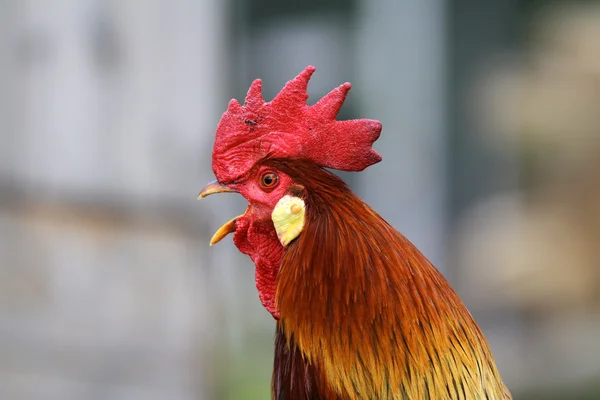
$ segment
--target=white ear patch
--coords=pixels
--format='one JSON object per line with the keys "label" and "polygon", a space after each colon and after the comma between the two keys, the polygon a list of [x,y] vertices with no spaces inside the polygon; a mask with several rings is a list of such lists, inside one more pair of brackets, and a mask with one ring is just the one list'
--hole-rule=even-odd
{"label": "white ear patch", "polygon": [[282,245],[285,247],[303,231],[305,215],[305,202],[300,198],[288,195],[286,195],[280,199],[274,208],[272,214],[272,220],[279,239]]}

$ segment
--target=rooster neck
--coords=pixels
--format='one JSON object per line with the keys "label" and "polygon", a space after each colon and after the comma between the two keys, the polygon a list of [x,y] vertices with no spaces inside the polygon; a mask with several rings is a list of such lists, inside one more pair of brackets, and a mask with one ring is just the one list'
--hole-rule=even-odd
{"label": "rooster neck", "polygon": [[[319,378],[328,383],[327,389],[341,399],[374,398],[406,398],[510,398],[498,374],[486,341],[469,313],[444,278],[411,243],[348,190],[330,190],[326,188],[321,192],[312,189],[313,197],[307,200],[307,219],[303,233],[285,252],[278,278],[276,303],[281,315],[278,326],[291,352],[298,351],[305,363],[304,368],[315,368],[313,387],[320,387]],[[284,368],[295,368],[289,362]]]}

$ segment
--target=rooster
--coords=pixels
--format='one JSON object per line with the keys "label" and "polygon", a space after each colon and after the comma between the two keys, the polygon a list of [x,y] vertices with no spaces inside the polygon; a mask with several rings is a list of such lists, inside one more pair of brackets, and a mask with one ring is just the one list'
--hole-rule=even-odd
{"label": "rooster", "polygon": [[232,232],[234,244],[256,264],[255,277],[260,301],[276,321],[274,368],[272,379],[272,398],[277,400],[434,399],[511,399],[510,392],[502,381],[485,337],[462,302],[444,278],[416,247],[352,192],[344,182],[325,168],[358,172],[382,159],[371,146],[381,133],[381,122],[366,119],[337,121],[336,117],[351,86],[345,82],[311,106],[307,105],[307,85],[315,67],[309,66],[281,90],[270,103],[262,99],[260,79],[253,81],[243,105],[232,99],[217,128],[211,164],[217,180],[209,184],[199,193],[199,199],[214,193],[238,192],[250,202],[246,212],[224,224],[211,239],[211,246]]}

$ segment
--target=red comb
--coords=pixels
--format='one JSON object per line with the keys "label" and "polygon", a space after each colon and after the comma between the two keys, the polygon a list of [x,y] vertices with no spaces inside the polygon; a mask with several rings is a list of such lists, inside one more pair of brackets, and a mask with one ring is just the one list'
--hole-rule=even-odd
{"label": "red comb", "polygon": [[269,153],[276,157],[284,157],[308,159],[320,166],[345,171],[359,171],[382,160],[380,155],[372,147],[372,143],[380,136],[381,126],[380,121],[364,119],[340,121],[335,119],[351,86],[348,82],[334,89],[311,107],[306,104],[308,96],[306,91],[309,79],[316,68],[309,66],[295,78],[287,83],[271,102],[266,102],[262,99],[261,80],[255,80],[250,87],[243,106],[237,100],[232,99],[217,128],[213,152],[213,170],[220,182],[228,182],[243,175],[260,159]]}

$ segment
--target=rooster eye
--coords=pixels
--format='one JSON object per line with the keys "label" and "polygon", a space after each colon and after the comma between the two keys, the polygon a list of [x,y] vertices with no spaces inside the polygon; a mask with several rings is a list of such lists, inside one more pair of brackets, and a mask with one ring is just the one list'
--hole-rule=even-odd
{"label": "rooster eye", "polygon": [[275,173],[271,172],[263,173],[260,179],[260,184],[265,188],[273,188],[278,182],[278,177]]}

